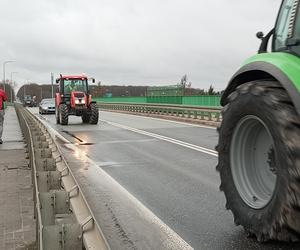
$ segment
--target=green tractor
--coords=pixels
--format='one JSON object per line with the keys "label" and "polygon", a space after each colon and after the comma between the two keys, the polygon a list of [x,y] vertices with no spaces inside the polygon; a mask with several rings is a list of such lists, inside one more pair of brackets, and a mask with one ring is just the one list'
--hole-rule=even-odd
{"label": "green tractor", "polygon": [[300,4],[299,0],[283,0],[281,6],[275,26],[265,37],[262,32],[257,33],[257,37],[262,39],[258,54],[248,59],[230,81],[221,99],[222,109],[222,123],[218,129],[219,135],[219,142],[216,148],[219,154],[217,169],[220,173],[221,181],[220,190],[224,192],[226,199],[226,208],[233,212],[235,225],[242,225],[248,234],[255,237],[261,242],[270,240],[289,241],[300,241],[300,235]]}

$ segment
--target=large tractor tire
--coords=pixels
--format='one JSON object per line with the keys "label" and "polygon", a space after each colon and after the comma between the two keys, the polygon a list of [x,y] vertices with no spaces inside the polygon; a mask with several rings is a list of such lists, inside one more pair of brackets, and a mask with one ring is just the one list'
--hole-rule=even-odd
{"label": "large tractor tire", "polygon": [[85,114],[82,115],[82,122],[85,123],[89,123],[90,121],[90,115],[85,113]]}
{"label": "large tractor tire", "polygon": [[60,124],[60,119],[59,108],[56,106],[55,105],[55,110],[56,124]]}
{"label": "large tractor tire", "polygon": [[60,124],[63,125],[68,125],[68,108],[66,104],[61,104],[59,107],[59,114]]}
{"label": "large tractor tire", "polygon": [[300,119],[288,95],[278,82],[265,80],[246,83],[238,87],[228,98],[229,103],[222,110],[223,120],[219,130],[219,143],[216,148],[219,154],[219,160],[217,169],[220,173],[221,181],[220,190],[224,192],[226,197],[226,208],[232,211],[236,225],[242,225],[248,234],[254,236],[261,242],[270,240],[291,241],[300,241]]}
{"label": "large tractor tire", "polygon": [[96,103],[92,103],[91,106],[91,111],[89,123],[92,124],[97,124],[99,119],[99,112],[98,107]]}

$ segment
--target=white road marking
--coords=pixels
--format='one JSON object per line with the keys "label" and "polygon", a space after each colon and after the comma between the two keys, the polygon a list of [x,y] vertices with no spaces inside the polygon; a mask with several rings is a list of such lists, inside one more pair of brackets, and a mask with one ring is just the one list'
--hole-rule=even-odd
{"label": "white road marking", "polygon": [[99,112],[101,113],[101,112],[105,113],[116,114],[129,115],[142,118],[155,120],[160,121],[172,123],[188,126],[192,127],[196,127],[208,129],[216,130],[216,127],[201,125],[197,124],[193,124],[186,122],[175,121],[167,119],[159,118],[155,117],[151,117],[139,115],[129,114],[125,113],[121,113],[105,111],[100,110]]}
{"label": "white road marking", "polygon": [[200,152],[213,156],[218,157],[218,155],[217,151],[202,147],[192,144],[175,139],[161,135],[153,133],[138,129],[126,126],[118,123],[112,122],[106,120],[100,119],[100,120],[105,122],[113,126],[117,127],[130,131],[144,135],[159,139],[165,141],[182,146]]}

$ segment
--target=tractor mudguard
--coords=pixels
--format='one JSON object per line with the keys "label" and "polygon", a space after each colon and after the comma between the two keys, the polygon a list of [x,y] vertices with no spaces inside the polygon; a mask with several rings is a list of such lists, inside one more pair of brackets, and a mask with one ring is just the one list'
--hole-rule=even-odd
{"label": "tractor mudguard", "polygon": [[274,53],[265,53],[256,55],[248,59],[244,64],[232,78],[229,83],[222,96],[221,101],[221,105],[224,106],[228,103],[227,97],[240,85],[244,83],[257,80],[261,80],[270,79],[278,81],[283,87],[287,92],[291,99],[296,109],[298,114],[300,115],[300,58],[291,54],[279,52]]}
{"label": "tractor mudguard", "polygon": [[89,112],[92,106],[92,104],[96,104],[97,106],[97,102],[95,101],[90,101],[89,106],[88,104]]}
{"label": "tractor mudguard", "polygon": [[61,104],[65,104],[65,101],[62,101],[61,95],[58,93],[56,93],[55,100],[56,105],[57,107]]}

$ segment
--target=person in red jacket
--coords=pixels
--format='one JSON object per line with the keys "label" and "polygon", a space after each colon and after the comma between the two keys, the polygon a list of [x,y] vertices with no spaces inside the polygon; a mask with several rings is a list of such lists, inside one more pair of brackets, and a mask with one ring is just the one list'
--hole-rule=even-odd
{"label": "person in red jacket", "polygon": [[3,102],[7,101],[7,97],[5,92],[0,88],[0,144],[3,144],[2,136],[3,130],[4,114],[5,114],[4,110],[4,106]]}

